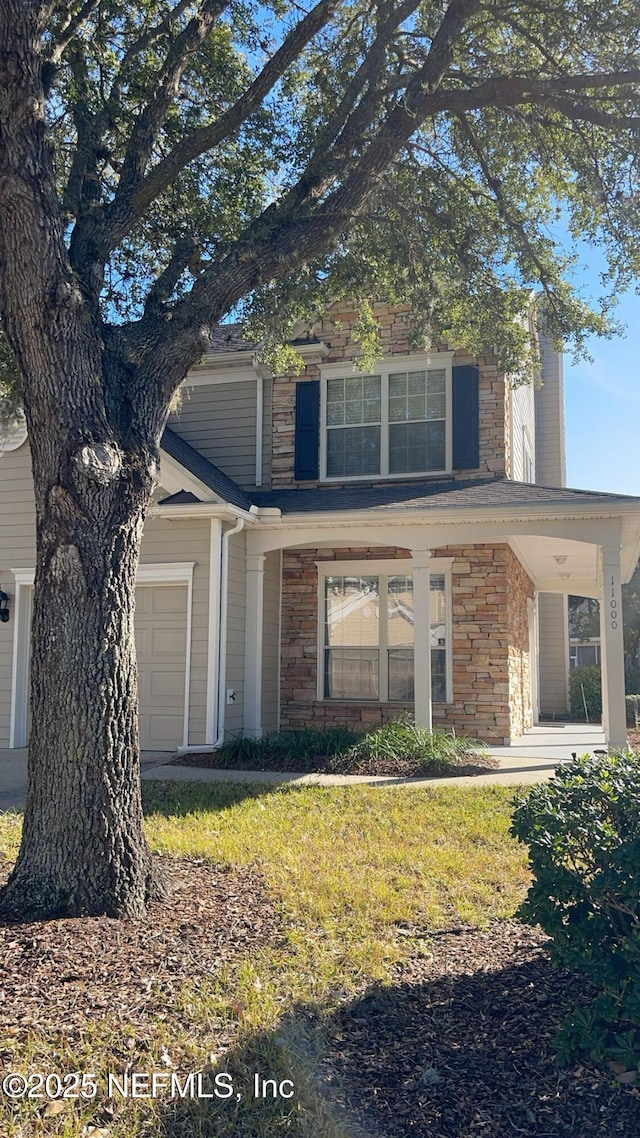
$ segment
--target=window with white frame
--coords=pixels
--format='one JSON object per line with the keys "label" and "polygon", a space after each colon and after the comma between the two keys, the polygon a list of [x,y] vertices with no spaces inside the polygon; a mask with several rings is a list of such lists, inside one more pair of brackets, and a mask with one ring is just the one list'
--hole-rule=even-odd
{"label": "window with white frame", "polygon": [[419,366],[416,358],[391,360],[374,375],[340,375],[335,365],[323,370],[322,409],[323,414],[322,477],[326,479],[340,479],[444,472],[450,468],[449,444],[450,424],[451,354],[440,355]]}
{"label": "window with white frame", "polygon": [[600,666],[600,647],[599,643],[583,643],[573,642],[570,646],[570,667],[595,666]]}
{"label": "window with white frame", "polygon": [[[325,564],[320,566],[321,647],[319,697],[325,699],[413,702],[414,697],[413,664],[414,624],[413,579],[411,574],[395,572],[395,567],[365,563],[344,566],[334,562],[328,570]],[[432,573],[430,577],[430,607],[432,698],[433,702],[447,702],[450,643],[448,592],[448,574]]]}

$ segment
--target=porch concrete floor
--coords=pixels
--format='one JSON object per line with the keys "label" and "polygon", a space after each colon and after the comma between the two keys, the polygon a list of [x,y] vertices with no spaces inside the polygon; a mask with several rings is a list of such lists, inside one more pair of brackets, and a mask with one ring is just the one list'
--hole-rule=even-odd
{"label": "porch concrete floor", "polygon": [[[570,761],[573,751],[579,755],[605,746],[601,725],[559,724],[542,724],[531,729],[511,746],[491,747],[491,754],[500,760],[500,768],[478,775],[449,778],[404,778],[377,776],[306,775],[274,772],[218,770],[168,765],[169,752],[143,752],[141,765],[143,779],[197,782],[232,782],[307,785],[339,785],[360,784],[398,786],[406,785],[415,786],[450,785],[473,786],[484,784],[518,785],[535,783],[549,779],[557,765]],[[23,808],[26,783],[26,750],[0,749],[0,811]]]}

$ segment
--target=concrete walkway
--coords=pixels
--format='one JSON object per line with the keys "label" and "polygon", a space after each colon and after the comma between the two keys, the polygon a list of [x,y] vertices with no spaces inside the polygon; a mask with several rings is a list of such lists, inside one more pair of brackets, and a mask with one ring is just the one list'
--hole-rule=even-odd
{"label": "concrete walkway", "polygon": [[[143,752],[141,767],[143,779],[209,783],[216,782],[234,782],[273,785],[281,784],[329,786],[336,785],[413,786],[417,787],[445,785],[467,786],[492,785],[519,785],[536,783],[548,779],[558,765],[570,761],[573,753],[581,754],[604,748],[604,736],[600,726],[557,724],[533,728],[520,740],[508,747],[492,747],[491,752],[500,762],[499,768],[478,775],[449,778],[405,778],[378,776],[348,776],[321,774],[298,774],[274,772],[221,770],[169,765],[170,752]],[[26,751],[2,749],[0,753],[0,811],[23,809],[26,783]]]}
{"label": "concrete walkway", "polygon": [[[11,810],[22,810],[24,806],[26,788],[27,766],[27,753],[26,749],[0,749],[0,812]],[[166,764],[171,757],[171,752],[143,752],[141,763],[142,778],[147,771],[156,767],[160,764]],[[178,768],[169,768],[173,770]]]}

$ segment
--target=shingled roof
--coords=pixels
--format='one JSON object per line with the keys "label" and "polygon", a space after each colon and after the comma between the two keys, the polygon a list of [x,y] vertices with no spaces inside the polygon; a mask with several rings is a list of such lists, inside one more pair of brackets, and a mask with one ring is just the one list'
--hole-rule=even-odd
{"label": "shingled roof", "polygon": [[225,502],[245,510],[250,509],[251,499],[240,486],[183,439],[169,428],[166,428],[161,441],[162,449]]}
{"label": "shingled roof", "polygon": [[220,354],[235,352],[251,351],[256,348],[257,343],[243,336],[243,326],[239,323],[220,324],[213,333],[206,351],[206,356],[210,357]]}
{"label": "shingled roof", "polygon": [[278,508],[285,514],[318,513],[338,511],[377,510],[387,512],[401,509],[430,510],[438,508],[536,507],[586,505],[594,508],[628,502],[640,503],[640,499],[631,496],[565,488],[548,487],[502,479],[480,479],[467,481],[441,480],[404,485],[388,485],[352,486],[345,488],[289,489],[252,493],[252,502],[259,507]]}

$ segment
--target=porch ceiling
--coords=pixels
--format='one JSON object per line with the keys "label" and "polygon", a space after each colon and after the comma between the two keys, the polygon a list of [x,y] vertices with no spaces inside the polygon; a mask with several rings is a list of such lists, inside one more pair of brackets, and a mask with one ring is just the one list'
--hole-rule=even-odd
{"label": "porch ceiling", "polygon": [[534,535],[521,535],[509,539],[509,544],[539,591],[554,592],[583,596],[598,596],[599,574],[599,545],[581,541],[577,541],[563,538]]}

